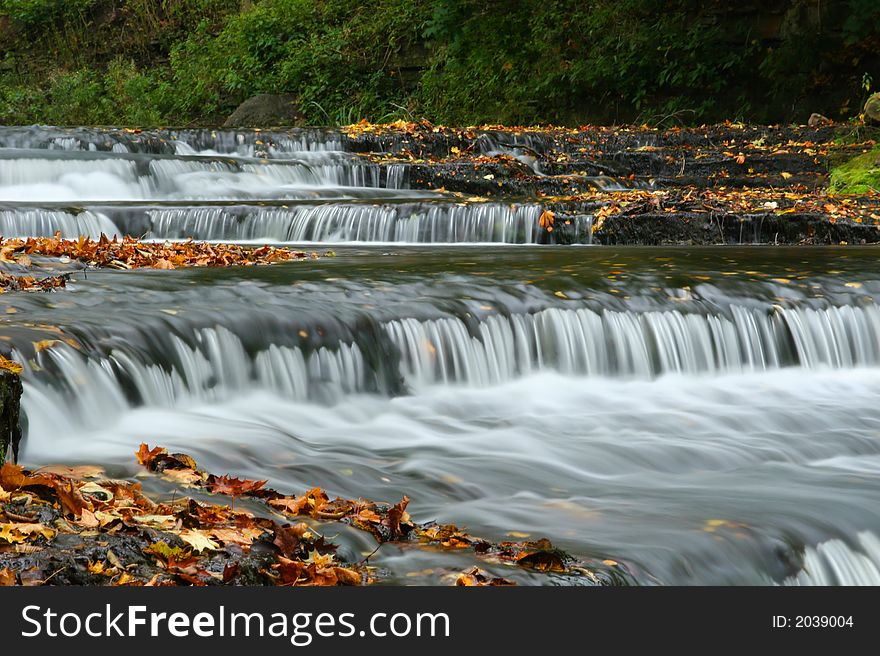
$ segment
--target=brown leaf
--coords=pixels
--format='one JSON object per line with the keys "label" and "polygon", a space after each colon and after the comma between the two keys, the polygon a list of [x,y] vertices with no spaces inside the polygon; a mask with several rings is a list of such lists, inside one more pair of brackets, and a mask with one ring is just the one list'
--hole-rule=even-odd
{"label": "brown leaf", "polygon": [[280,556],[277,563],[271,567],[278,573],[281,585],[295,585],[299,582],[304,579],[306,565],[300,561],[293,560]]}
{"label": "brown leaf", "polygon": [[232,563],[227,563],[224,567],[222,578],[224,583],[228,583],[237,576],[240,572],[240,566],[238,562]]}
{"label": "brown leaf", "polygon": [[255,492],[264,486],[268,482],[264,480],[259,481],[235,478],[227,476],[221,476],[217,477],[211,476],[209,480],[207,487],[210,492],[217,494],[223,494],[231,496],[238,496],[244,494]]}
{"label": "brown leaf", "polygon": [[282,497],[268,500],[269,505],[282,510],[293,515],[303,515],[316,516],[329,501],[328,496],[318,487],[309,491],[301,497]]}
{"label": "brown leaf", "polygon": [[81,517],[78,524],[86,528],[94,528],[98,527],[101,523],[96,516],[92,511],[86,508],[81,508]]}
{"label": "brown leaf", "polygon": [[75,488],[72,480],[60,481],[53,487],[61,503],[63,511],[67,514],[72,514],[77,517],[80,516],[84,508],[93,509],[92,505]]}
{"label": "brown leaf", "polygon": [[0,486],[8,491],[14,491],[25,487],[40,486],[54,487],[55,479],[46,476],[25,474],[23,467],[10,463],[4,463],[0,469]]}
{"label": "brown leaf", "polygon": [[8,568],[0,569],[0,586],[16,586],[16,580],[15,573]]}
{"label": "brown leaf", "polygon": [[393,537],[395,538],[404,536],[401,524],[409,521],[409,516],[405,511],[410,500],[408,496],[404,496],[400,502],[389,509],[385,523],[389,528]]}
{"label": "brown leaf", "polygon": [[472,569],[459,575],[455,584],[457,586],[475,586],[479,587],[498,586],[514,586],[516,583],[507,579],[499,577],[492,577],[488,575],[483,571],[477,567],[473,567]]}
{"label": "brown leaf", "polygon": [[351,586],[357,586],[362,584],[362,577],[360,573],[352,569],[341,567],[334,567],[333,571],[336,577],[338,585]]}
{"label": "brown leaf", "polygon": [[277,546],[284,557],[292,558],[299,546],[304,535],[310,528],[304,523],[300,523],[292,527],[277,527],[275,533],[275,537],[273,543]]}

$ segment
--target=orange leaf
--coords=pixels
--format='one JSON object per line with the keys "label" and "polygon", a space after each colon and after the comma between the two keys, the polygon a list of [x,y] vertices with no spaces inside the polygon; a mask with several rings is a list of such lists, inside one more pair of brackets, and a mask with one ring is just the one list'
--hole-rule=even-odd
{"label": "orange leaf", "polygon": [[235,478],[227,476],[220,476],[218,477],[211,477],[207,486],[208,490],[213,493],[234,496],[240,495],[256,491],[263,487],[268,482],[264,480],[259,481]]}

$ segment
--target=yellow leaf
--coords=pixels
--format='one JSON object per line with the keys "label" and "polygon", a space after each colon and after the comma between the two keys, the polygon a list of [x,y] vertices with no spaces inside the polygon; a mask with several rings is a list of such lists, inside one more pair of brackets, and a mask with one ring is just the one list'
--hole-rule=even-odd
{"label": "yellow leaf", "polygon": [[193,547],[194,550],[198,552],[205,550],[219,550],[219,544],[211,539],[206,532],[193,529],[186,529],[179,532],[178,534],[181,539]]}
{"label": "yellow leaf", "polygon": [[10,371],[14,373],[19,374],[23,371],[22,365],[14,361],[8,359],[0,354],[0,369]]}
{"label": "yellow leaf", "polygon": [[549,232],[555,224],[555,215],[552,211],[548,210],[544,210],[540,216],[539,220],[539,224],[541,228],[547,229]]}
{"label": "yellow leaf", "polygon": [[783,179],[790,179],[792,176],[792,174],[788,172],[781,172],[781,175]]}
{"label": "yellow leaf", "polygon": [[33,343],[34,349],[38,353],[51,347],[61,342],[55,339],[45,339]]}

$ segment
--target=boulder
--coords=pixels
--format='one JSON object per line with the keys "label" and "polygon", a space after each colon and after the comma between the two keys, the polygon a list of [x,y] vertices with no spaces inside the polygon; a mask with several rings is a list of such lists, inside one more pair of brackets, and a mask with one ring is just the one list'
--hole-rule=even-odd
{"label": "boulder", "polygon": [[10,449],[15,460],[18,454],[18,448],[21,437],[21,430],[19,420],[22,385],[18,374],[5,369],[0,369],[0,466],[4,462]]}
{"label": "boulder", "polygon": [[299,109],[299,98],[294,94],[259,94],[248,99],[241,103],[225,122],[223,127],[242,127],[251,128],[274,127],[291,127],[302,126],[305,120]]}
{"label": "boulder", "polygon": [[880,125],[880,91],[870,96],[865,105],[864,110],[864,120],[866,124]]}

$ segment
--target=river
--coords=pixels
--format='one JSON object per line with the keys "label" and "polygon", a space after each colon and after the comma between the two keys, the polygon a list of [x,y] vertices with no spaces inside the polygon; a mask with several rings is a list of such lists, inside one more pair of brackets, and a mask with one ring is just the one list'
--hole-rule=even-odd
{"label": "river", "polygon": [[[450,194],[407,189],[406,170],[365,164],[328,133],[305,131],[285,142],[251,133],[140,133],[0,128],[0,223],[4,236],[128,233],[160,240],[193,237],[228,241],[296,243],[330,256],[268,267],[76,272],[66,292],[0,295],[1,337],[25,365],[23,463],[37,465],[60,461],[104,464],[119,475],[134,476],[133,454],[141,440],[189,453],[208,471],[268,479],[273,487],[293,493],[318,484],[332,494],[394,501],[407,493],[414,520],[453,522],[495,541],[512,534],[545,537],[574,554],[620,561],[636,584],[880,583],[880,267],[873,247],[604,247],[588,245],[590,217],[584,217],[582,246],[534,246],[542,206],[536,201],[467,202]],[[430,558],[391,552],[378,561],[397,582]],[[33,343],[58,337],[48,348]]]}

